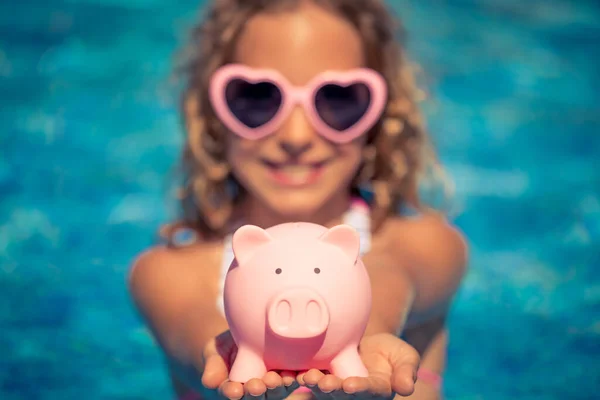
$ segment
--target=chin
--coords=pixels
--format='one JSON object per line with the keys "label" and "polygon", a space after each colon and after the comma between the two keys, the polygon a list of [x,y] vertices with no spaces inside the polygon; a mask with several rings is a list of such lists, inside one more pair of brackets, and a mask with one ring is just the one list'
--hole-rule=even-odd
{"label": "chin", "polygon": [[288,192],[275,195],[274,193],[265,199],[269,207],[270,208],[282,217],[292,220],[307,220],[322,208],[326,201],[327,196],[317,195],[312,193],[300,192]]}

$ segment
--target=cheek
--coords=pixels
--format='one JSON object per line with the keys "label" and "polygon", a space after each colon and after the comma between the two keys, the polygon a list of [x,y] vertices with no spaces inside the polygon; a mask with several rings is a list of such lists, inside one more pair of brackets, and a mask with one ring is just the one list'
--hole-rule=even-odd
{"label": "cheek", "polygon": [[243,172],[249,161],[255,159],[259,151],[259,143],[247,140],[236,138],[228,139],[227,148],[227,161],[232,168],[236,176],[239,172]]}
{"label": "cheek", "polygon": [[361,144],[350,143],[339,148],[340,163],[346,173],[350,175],[354,174],[360,166],[362,161],[363,145]]}

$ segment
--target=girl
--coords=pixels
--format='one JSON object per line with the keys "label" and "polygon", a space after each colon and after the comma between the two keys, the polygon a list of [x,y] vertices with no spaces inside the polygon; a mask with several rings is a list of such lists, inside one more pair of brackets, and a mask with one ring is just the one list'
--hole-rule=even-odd
{"label": "girl", "polygon": [[[182,196],[183,220],[164,229],[169,244],[150,249],[136,259],[129,281],[132,297],[166,355],[175,390],[180,398],[204,398],[216,392],[233,400],[252,395],[276,400],[286,397],[301,385],[311,389],[292,396],[341,397],[388,397],[393,394],[418,399],[438,399],[446,348],[445,316],[466,268],[466,247],[460,234],[439,215],[423,207],[416,192],[420,177],[435,164],[416,103],[416,91],[405,57],[396,39],[390,14],[382,0],[214,0],[203,22],[194,32],[183,108],[187,137],[183,161],[186,178]],[[371,377],[340,379],[315,369],[304,373],[273,371],[244,385],[227,381],[227,370],[236,351],[221,309],[223,277],[231,261],[230,234],[242,224],[252,224],[265,228],[289,221],[307,221],[330,227],[344,222],[361,232],[362,255],[373,285],[373,310],[360,350]],[[416,219],[397,212],[402,209],[420,210]]]}

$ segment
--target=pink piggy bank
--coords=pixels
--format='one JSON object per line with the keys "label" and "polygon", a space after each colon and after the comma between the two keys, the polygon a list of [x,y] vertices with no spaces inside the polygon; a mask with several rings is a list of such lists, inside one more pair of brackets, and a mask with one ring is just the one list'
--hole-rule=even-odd
{"label": "pink piggy bank", "polygon": [[230,372],[230,380],[244,383],[253,378],[261,378],[268,370],[307,370],[313,368],[326,370],[343,379],[352,376],[367,377],[368,373],[358,353],[358,345],[365,331],[371,310],[371,287],[368,274],[359,254],[359,233],[347,225],[339,225],[330,229],[311,223],[285,223],[265,230],[253,225],[242,226],[233,234],[232,245],[235,257],[227,273],[224,289],[225,314],[233,337],[239,349]]}

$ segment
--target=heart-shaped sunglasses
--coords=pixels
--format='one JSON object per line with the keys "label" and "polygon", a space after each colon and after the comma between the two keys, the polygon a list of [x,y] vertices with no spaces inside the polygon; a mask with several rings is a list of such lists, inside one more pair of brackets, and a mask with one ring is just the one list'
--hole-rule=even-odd
{"label": "heart-shaped sunglasses", "polygon": [[362,68],[345,71],[327,71],[318,75],[303,87],[295,87],[279,73],[273,70],[251,68],[241,64],[228,64],[218,69],[211,78],[209,92],[211,104],[217,116],[228,129],[243,138],[255,140],[262,138],[276,131],[298,103],[303,106],[307,116],[317,132],[330,141],[337,143],[346,143],[366,133],[378,120],[382,114],[387,100],[387,86],[382,76],[372,69]]}

